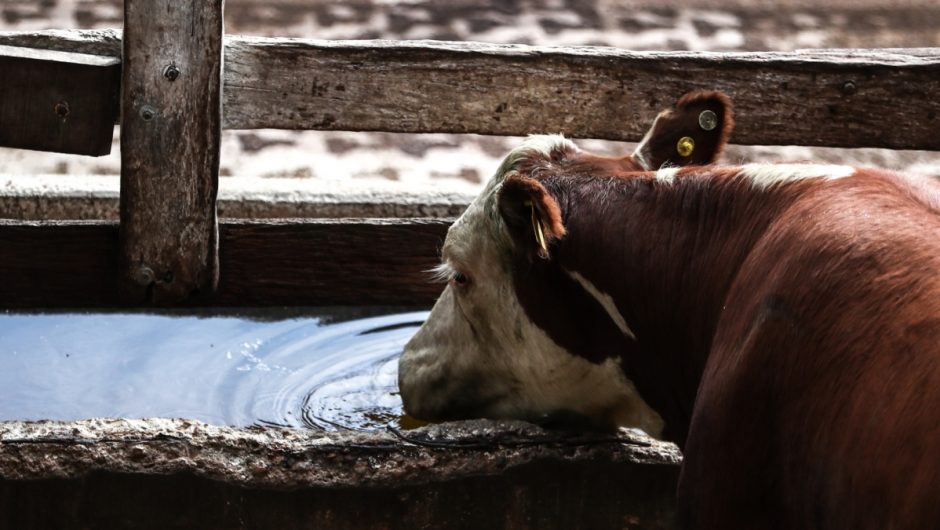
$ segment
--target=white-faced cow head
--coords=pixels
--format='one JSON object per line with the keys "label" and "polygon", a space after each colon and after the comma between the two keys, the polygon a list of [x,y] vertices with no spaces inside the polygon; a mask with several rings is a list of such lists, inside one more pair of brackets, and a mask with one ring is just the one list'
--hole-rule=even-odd
{"label": "white-faced cow head", "polygon": [[[599,157],[579,150],[573,143],[559,136],[533,136],[509,154],[483,191],[449,230],[441,252],[442,262],[436,273],[448,283],[424,324],[406,347],[399,363],[399,385],[406,412],[417,418],[432,421],[480,417],[525,419],[542,422],[574,420],[587,427],[633,426],[658,437],[663,427],[662,418],[645,403],[615,357],[575,355],[557,343],[525,311],[516,292],[519,260],[552,260],[549,250],[552,243],[565,237],[564,214],[555,198],[538,182],[539,173],[561,167],[580,174],[598,170],[645,171],[668,165],[711,163],[718,155],[731,128],[730,102],[719,93],[693,93],[680,100],[675,110],[662,112],[633,155],[620,158]],[[632,334],[609,300],[587,280],[572,276],[607,312],[625,338]],[[688,141],[700,147],[687,151]]]}

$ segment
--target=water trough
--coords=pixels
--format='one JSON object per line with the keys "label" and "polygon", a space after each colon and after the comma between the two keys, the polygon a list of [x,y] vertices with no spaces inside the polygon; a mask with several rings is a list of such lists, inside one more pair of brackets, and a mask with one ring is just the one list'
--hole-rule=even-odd
{"label": "water trough", "polygon": [[403,417],[394,382],[396,354],[427,313],[398,313],[360,308],[349,310],[179,313],[0,314],[0,381],[5,389],[0,414],[0,496],[0,528],[34,529],[153,528],[567,528],[675,528],[674,492],[680,458],[677,448],[633,432],[589,436],[547,431],[528,423],[479,420],[418,427]]}
{"label": "water trough", "polygon": [[312,528],[673,528],[674,520],[672,501],[679,457],[674,447],[637,436],[622,435],[608,438],[561,437],[523,423],[475,421],[419,428],[402,437],[395,433],[326,433],[284,428],[223,428],[188,420],[90,420],[74,422],[6,422],[0,425],[0,527],[21,529],[74,528]]}

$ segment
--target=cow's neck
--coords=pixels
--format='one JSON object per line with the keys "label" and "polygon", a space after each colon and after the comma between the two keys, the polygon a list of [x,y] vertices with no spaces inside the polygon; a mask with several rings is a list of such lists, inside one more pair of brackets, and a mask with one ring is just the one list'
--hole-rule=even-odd
{"label": "cow's neck", "polygon": [[[561,179],[545,182],[561,203],[568,235],[558,246],[551,262],[606,308],[608,326],[583,321],[580,329],[610,338],[615,327],[629,339],[618,342],[625,370],[647,402],[666,420],[666,436],[682,444],[686,436],[696,393],[728,290],[741,264],[771,222],[804,186],[784,185],[769,191],[754,192],[749,182],[728,178],[703,178],[681,177],[668,184],[650,177],[607,179]],[[602,320],[582,309],[583,319]],[[597,351],[578,353],[597,357]]]}

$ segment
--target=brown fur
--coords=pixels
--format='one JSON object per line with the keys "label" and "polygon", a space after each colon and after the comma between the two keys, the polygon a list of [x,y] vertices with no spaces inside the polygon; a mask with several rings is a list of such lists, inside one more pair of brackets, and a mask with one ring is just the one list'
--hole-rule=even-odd
{"label": "brown fur", "polygon": [[708,109],[715,111],[718,117],[718,126],[714,130],[715,134],[710,134],[701,142],[706,145],[705,151],[709,156],[701,161],[694,161],[698,165],[712,163],[722,154],[724,148],[729,140],[734,127],[733,106],[730,97],[720,91],[695,91],[685,95],[677,102],[676,111],[686,123],[686,129],[692,129],[698,132],[697,123],[698,114],[703,110]]}
{"label": "brown fur", "polygon": [[[637,148],[634,157],[647,161],[648,169],[654,170],[667,166],[703,165],[713,163],[721,154],[729,138],[734,126],[731,100],[725,94],[715,91],[697,91],[685,95],[677,102],[675,110],[661,112],[655,121],[649,134]],[[698,121],[700,113],[706,110],[714,111],[717,117],[717,126],[708,132],[701,128]],[[691,137],[695,143],[694,151],[689,156],[681,156],[677,151],[677,144],[681,137]]]}
{"label": "brown fur", "polygon": [[546,243],[551,244],[554,240],[561,239],[566,234],[558,204],[535,179],[517,173],[513,173],[507,176],[500,190],[500,213],[507,223],[513,226],[515,232],[529,233],[519,239],[519,243],[526,248],[530,248],[546,260],[549,256],[547,252],[537,247],[536,238],[532,230],[531,217],[533,208],[542,229]]}
{"label": "brown fur", "polygon": [[[734,126],[732,103],[728,96],[718,91],[696,91],[685,94],[677,101],[675,109],[662,111],[633,155],[618,157],[607,157],[582,152],[566,161],[565,167],[568,173],[611,174],[647,170],[640,162],[645,161],[652,170],[665,166],[704,165],[714,163],[724,150]],[[714,111],[717,117],[717,127],[711,131],[700,129],[698,121],[699,114],[706,109]],[[677,143],[684,135],[695,139],[695,148],[690,156],[680,157],[676,150]]]}
{"label": "brown fur", "polygon": [[[610,163],[597,164],[593,177],[583,158],[573,176],[563,162],[536,181],[557,204],[567,235],[553,242],[551,260],[535,260],[523,252],[513,258],[515,289],[528,316],[563,347],[596,363],[616,355],[644,398],[666,420],[666,435],[684,447],[685,457],[679,492],[683,521],[688,528],[932,528],[940,522],[940,322],[940,185],[870,169],[837,181],[804,180],[757,191],[733,169],[691,167],[680,171],[673,185],[658,183],[652,174],[611,171]],[[634,342],[618,333],[601,307],[564,273],[575,270],[612,298],[637,338]],[[501,210],[511,209],[512,194],[502,196]]]}
{"label": "brown fur", "polygon": [[[719,91],[696,91],[685,94],[677,101],[675,110],[662,111],[644,140],[648,150],[645,155],[657,168],[663,165],[680,166],[709,164],[717,160],[726,145],[734,126],[731,99]],[[643,167],[633,155],[618,157],[607,157],[584,152],[570,152],[555,150],[545,159],[534,157],[520,162],[516,171],[508,176],[499,193],[507,199],[500,202],[501,213],[508,222],[516,227],[529,227],[529,204],[533,205],[546,231],[545,236],[550,241],[562,238],[565,233],[557,203],[536,180],[563,166],[567,175],[612,175],[643,171]],[[682,136],[692,136],[696,142],[695,151],[689,157],[680,157],[675,152],[676,143]],[[703,131],[698,124],[698,114],[707,109],[714,110],[718,119],[716,128],[711,131]],[[547,259],[547,253],[530,245],[533,238],[525,236],[516,241],[528,250],[533,251]]]}

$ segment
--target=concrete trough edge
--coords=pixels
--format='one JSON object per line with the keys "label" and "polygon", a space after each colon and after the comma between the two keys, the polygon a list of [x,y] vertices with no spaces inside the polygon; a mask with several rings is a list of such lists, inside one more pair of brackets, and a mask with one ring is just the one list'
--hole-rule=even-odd
{"label": "concrete trough edge", "polygon": [[676,446],[625,430],[613,435],[574,435],[544,430],[526,422],[477,420],[428,426],[408,431],[352,432],[325,432],[299,429],[264,427],[235,428],[215,426],[192,420],[155,418],[147,419],[92,419],[69,422],[45,421],[0,421],[0,478],[7,480],[27,480],[80,477],[95,471],[158,475],[185,473],[249,487],[281,489],[313,487],[397,487],[427,484],[463,477],[498,474],[517,466],[543,460],[577,463],[599,460],[615,464],[677,468],[682,458]]}

